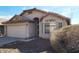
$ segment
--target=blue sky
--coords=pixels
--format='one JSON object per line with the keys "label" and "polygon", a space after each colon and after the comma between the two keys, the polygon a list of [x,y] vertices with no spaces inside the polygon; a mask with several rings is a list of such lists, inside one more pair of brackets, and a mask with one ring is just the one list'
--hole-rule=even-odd
{"label": "blue sky", "polygon": [[50,12],[55,12],[68,17],[71,18],[71,23],[74,24],[79,24],[79,7],[77,6],[0,6],[0,18],[10,19],[11,17],[17,14],[17,15],[20,14],[23,10],[32,9],[30,8],[35,8],[43,10]]}

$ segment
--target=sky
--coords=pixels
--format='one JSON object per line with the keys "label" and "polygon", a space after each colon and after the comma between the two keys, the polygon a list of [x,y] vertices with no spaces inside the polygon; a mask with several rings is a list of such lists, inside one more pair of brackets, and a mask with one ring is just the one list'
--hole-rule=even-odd
{"label": "sky", "polygon": [[0,18],[3,18],[8,20],[15,15],[20,15],[18,14],[22,13],[23,10],[27,10],[30,9],[35,8],[47,11],[48,12],[54,12],[65,16],[70,18],[71,20],[71,24],[79,24],[79,6],[0,6]]}

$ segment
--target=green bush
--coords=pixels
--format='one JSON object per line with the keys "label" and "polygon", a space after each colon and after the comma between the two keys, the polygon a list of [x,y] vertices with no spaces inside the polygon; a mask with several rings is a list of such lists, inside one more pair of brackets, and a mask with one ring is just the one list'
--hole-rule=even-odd
{"label": "green bush", "polygon": [[51,35],[51,39],[50,40],[52,48],[56,50],[56,52],[79,52],[79,25],[73,25],[65,27],[64,27],[58,30],[52,31]]}

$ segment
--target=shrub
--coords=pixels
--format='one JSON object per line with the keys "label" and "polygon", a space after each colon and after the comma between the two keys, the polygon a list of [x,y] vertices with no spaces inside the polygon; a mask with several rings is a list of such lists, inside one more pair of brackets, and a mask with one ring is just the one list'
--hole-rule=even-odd
{"label": "shrub", "polygon": [[53,48],[54,50],[55,48],[56,52],[79,52],[79,25],[73,25],[65,27],[64,27],[58,30],[53,31],[51,34],[51,40],[50,38],[51,45]]}

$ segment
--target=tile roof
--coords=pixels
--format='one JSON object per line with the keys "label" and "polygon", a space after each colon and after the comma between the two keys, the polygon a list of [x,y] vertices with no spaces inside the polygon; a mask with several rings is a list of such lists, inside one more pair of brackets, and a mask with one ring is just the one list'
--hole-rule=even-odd
{"label": "tile roof", "polygon": [[34,22],[26,17],[18,15],[16,15],[12,17],[9,21],[3,22],[3,24],[8,24],[15,23],[19,23],[30,22]]}
{"label": "tile roof", "polygon": [[[16,15],[12,17],[9,21],[3,22],[4,24],[9,24],[9,23],[23,23],[23,22],[34,22],[33,20],[28,19],[27,17],[22,16],[25,13],[30,11],[38,11],[47,14],[41,18],[41,20],[49,15],[52,15],[58,17],[67,21],[70,22],[70,18],[64,16],[57,13],[54,13],[54,12],[46,12],[47,11],[39,10],[39,9],[33,8],[33,9],[25,10],[20,15]],[[15,18],[15,19],[14,18]],[[13,20],[14,19],[14,20]]]}
{"label": "tile roof", "polygon": [[67,19],[71,19],[67,17],[59,14],[58,13],[50,12],[49,12],[42,10],[34,8],[33,9],[25,10],[20,14],[21,16],[25,13],[30,11],[34,11],[34,10],[44,13],[49,14],[62,18]]}
{"label": "tile roof", "polygon": [[6,19],[0,18],[0,25],[4,25],[1,23],[7,20]]}

